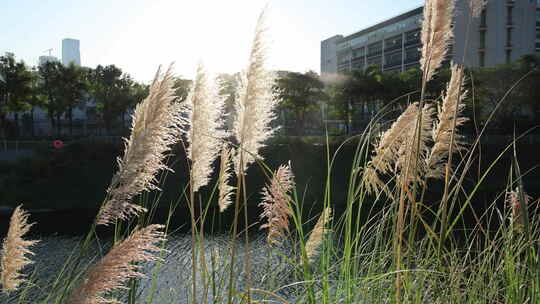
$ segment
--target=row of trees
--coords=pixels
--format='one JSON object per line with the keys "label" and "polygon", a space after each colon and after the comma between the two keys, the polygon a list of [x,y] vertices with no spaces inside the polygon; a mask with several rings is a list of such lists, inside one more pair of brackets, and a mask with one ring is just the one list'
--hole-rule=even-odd
{"label": "row of trees", "polygon": [[[73,64],[66,66],[56,62],[48,62],[36,68],[29,68],[23,61],[17,62],[13,56],[1,56],[0,64],[0,134],[4,136],[10,135],[18,136],[20,127],[20,116],[25,112],[33,123],[34,111],[38,108],[44,109],[53,127],[60,133],[60,129],[66,120],[71,134],[73,127],[73,111],[78,107],[84,110],[89,103],[95,105],[95,115],[98,122],[107,130],[111,129],[114,122],[120,118],[124,124],[126,114],[139,101],[146,95],[147,89],[145,85],[135,82],[130,76],[114,65],[104,66],[98,66],[94,69],[77,66]],[[9,115],[12,119],[8,120]]]}
{"label": "row of trees", "polygon": [[[422,75],[420,69],[411,69],[401,73],[382,73],[379,67],[374,66],[359,70],[354,70],[348,73],[338,75],[331,79],[322,80],[314,71],[305,73],[281,72],[276,87],[283,100],[281,107],[287,110],[291,117],[293,133],[304,134],[307,126],[315,125],[315,128],[324,129],[322,124],[333,120],[345,125],[345,132],[361,128],[379,111],[383,108],[390,114],[387,118],[399,115],[406,104],[419,99]],[[540,56],[528,55],[513,63],[489,68],[476,68],[466,71],[469,76],[466,113],[479,126],[486,124],[493,110],[497,107],[495,114],[489,122],[488,131],[500,133],[512,133],[514,128],[523,131],[540,124],[540,90],[537,86],[540,82]],[[427,97],[436,100],[445,89],[450,77],[450,70],[446,67],[428,85],[425,93]]]}
{"label": "row of trees", "polygon": [[[27,113],[32,120],[34,109],[39,107],[46,110],[51,123],[60,134],[60,127],[67,124],[70,134],[73,124],[73,110],[90,102],[95,104],[95,117],[108,134],[116,123],[125,129],[128,112],[147,95],[147,86],[136,82],[127,74],[114,65],[85,68],[73,65],[65,66],[56,62],[49,62],[31,70],[22,62],[16,62],[12,56],[0,57],[0,135],[18,135],[20,113]],[[325,123],[336,121],[345,126],[345,132],[360,128],[378,111],[384,107],[397,116],[406,104],[419,98],[421,70],[411,69],[401,73],[384,73],[374,66],[363,70],[357,70],[323,80],[314,72],[303,73],[279,71],[275,89],[282,99],[280,106],[281,122],[289,134],[306,134],[308,130],[323,131]],[[468,111],[478,124],[485,123],[491,111],[516,82],[520,82],[499,106],[497,113],[491,123],[492,129],[508,132],[518,124],[526,128],[538,123],[540,118],[540,90],[536,87],[540,81],[540,58],[533,56],[525,56],[517,62],[492,68],[472,69],[468,71],[469,80]],[[232,109],[239,75],[220,74],[219,79],[222,85],[222,94],[227,96],[227,106]],[[429,98],[436,99],[444,90],[450,76],[449,70],[444,68],[428,86],[426,93]],[[180,100],[187,96],[192,80],[178,78],[175,83],[176,92]],[[13,119],[8,121],[8,113]]]}

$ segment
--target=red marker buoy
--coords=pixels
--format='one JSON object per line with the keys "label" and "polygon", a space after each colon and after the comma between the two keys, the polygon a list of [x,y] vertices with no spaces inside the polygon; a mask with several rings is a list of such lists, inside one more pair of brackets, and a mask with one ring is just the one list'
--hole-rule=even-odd
{"label": "red marker buoy", "polygon": [[56,149],[60,149],[64,147],[64,145],[63,141],[59,140],[54,140],[53,143],[53,147]]}

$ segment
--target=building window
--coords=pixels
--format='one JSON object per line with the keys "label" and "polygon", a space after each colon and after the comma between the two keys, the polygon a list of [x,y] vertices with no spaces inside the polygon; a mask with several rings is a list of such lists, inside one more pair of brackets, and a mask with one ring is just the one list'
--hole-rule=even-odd
{"label": "building window", "polygon": [[367,66],[380,66],[382,62],[381,63],[382,59],[381,57],[374,57],[376,58],[371,58],[367,60]]}
{"label": "building window", "polygon": [[418,48],[407,48],[405,52],[405,63],[407,64],[411,63],[416,62],[420,59],[420,52]]}
{"label": "building window", "polygon": [[485,67],[485,53],[483,52],[479,52],[479,66],[481,67]]}
{"label": "building window", "polygon": [[480,20],[480,26],[482,27],[486,27],[487,25],[487,14],[485,8],[483,11],[482,9]]}
{"label": "building window", "polygon": [[486,45],[486,33],[485,31],[481,31],[480,34],[479,48],[481,49],[485,49]]}
{"label": "building window", "polygon": [[513,23],[513,6],[507,6],[507,25],[512,25]]}
{"label": "building window", "polygon": [[413,31],[407,32],[405,35],[405,45],[407,46],[420,43],[420,30],[415,30]]}
{"label": "building window", "polygon": [[392,54],[385,54],[385,67],[391,67],[399,65],[401,65],[402,61],[402,53],[400,52],[396,52]]}
{"label": "building window", "polygon": [[382,53],[382,41],[380,41],[369,45],[368,48],[368,56],[371,56],[376,55]]}
{"label": "building window", "polygon": [[385,44],[384,46],[385,52],[398,49],[402,47],[402,36],[400,35],[385,40]]}
{"label": "building window", "polygon": [[537,29],[536,36],[536,50],[539,51],[540,51],[540,30]]}
{"label": "building window", "polygon": [[365,53],[365,49],[366,48],[363,47],[353,50],[353,58],[355,58],[364,57]]}

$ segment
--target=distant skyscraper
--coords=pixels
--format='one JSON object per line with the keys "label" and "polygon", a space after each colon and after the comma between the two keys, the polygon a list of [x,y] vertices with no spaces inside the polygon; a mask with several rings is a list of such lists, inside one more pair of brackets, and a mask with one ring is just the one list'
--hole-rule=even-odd
{"label": "distant skyscraper", "polygon": [[54,56],[39,56],[39,65],[42,65],[48,62],[59,62],[58,58],[57,58]]}
{"label": "distant skyscraper", "polygon": [[65,66],[72,62],[76,65],[80,66],[81,64],[80,53],[80,41],[75,39],[74,39],[67,38],[62,40],[62,62]]}

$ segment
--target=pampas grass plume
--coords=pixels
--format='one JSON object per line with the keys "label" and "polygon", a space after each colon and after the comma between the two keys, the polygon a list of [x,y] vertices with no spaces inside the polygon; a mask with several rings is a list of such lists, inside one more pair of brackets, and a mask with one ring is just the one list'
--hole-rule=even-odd
{"label": "pampas grass plume", "polygon": [[269,244],[281,244],[281,239],[285,236],[285,231],[289,231],[289,217],[292,213],[289,203],[292,199],[289,194],[295,186],[294,175],[293,175],[290,164],[280,166],[274,174],[270,184],[263,188],[262,192],[263,196],[263,199],[260,205],[263,209],[263,211],[259,217],[267,219],[267,223],[263,225],[259,228],[263,229],[268,228],[268,233],[267,240]]}
{"label": "pampas grass plume", "polygon": [[[387,194],[392,195],[386,186],[379,177],[379,174],[399,173],[395,171],[400,167],[404,167],[406,163],[405,160],[406,151],[411,151],[414,138],[418,116],[419,107],[419,103],[411,103],[392,125],[389,129],[382,133],[378,141],[375,145],[374,154],[371,160],[365,169],[363,179],[366,189],[372,193],[376,193],[381,190],[385,190]],[[429,108],[425,108],[424,116],[428,116]],[[430,123],[427,121],[423,121],[424,128]]]}
{"label": "pampas grass plume", "polygon": [[[403,184],[408,185],[412,183],[420,182],[427,170],[426,159],[429,153],[428,143],[432,135],[432,131],[434,111],[432,106],[429,104],[425,104],[421,110],[419,109],[421,116],[420,118],[417,114],[412,123],[413,127],[403,130],[404,139],[398,150],[396,163],[396,167],[398,170],[398,178]],[[419,129],[418,127],[418,123],[420,123]]]}
{"label": "pampas grass plume", "polygon": [[197,70],[197,74],[193,85],[184,104],[188,119],[187,141],[189,144],[187,151],[188,156],[192,163],[191,172],[193,180],[192,182],[193,192],[197,192],[202,187],[208,184],[209,178],[213,171],[212,165],[219,153],[222,144],[221,141],[227,134],[222,128],[223,124],[223,111],[225,98],[219,95],[219,89],[214,81],[210,80],[201,63]]}
{"label": "pampas grass plume", "polygon": [[163,225],[152,225],[135,231],[132,235],[114,247],[96,264],[89,268],[80,284],[73,292],[67,300],[67,304],[86,304],[119,303],[117,300],[104,298],[105,294],[117,289],[125,289],[124,283],[131,278],[144,278],[145,276],[138,271],[138,267],[135,263],[145,262],[158,260],[156,254],[162,251],[156,244],[165,240],[164,233],[158,230],[163,229]]}
{"label": "pampas grass plume", "polygon": [[37,243],[37,240],[24,240],[23,237],[30,229],[33,224],[29,224],[28,221],[29,214],[23,210],[21,206],[15,207],[15,209],[11,217],[8,232],[3,242],[0,267],[1,267],[0,280],[3,292],[11,292],[16,290],[21,284],[25,282],[24,276],[21,272],[25,266],[33,263],[34,262],[25,256],[34,254],[30,251],[29,247]]}
{"label": "pampas grass plume", "polygon": [[234,187],[229,185],[230,180],[231,176],[231,164],[232,148],[229,148],[225,143],[221,150],[221,161],[218,181],[219,185],[218,187],[219,191],[219,196],[218,203],[220,212],[225,211],[227,207],[231,204],[231,197]]}
{"label": "pampas grass plume", "polygon": [[309,262],[313,262],[318,254],[320,245],[324,239],[324,236],[330,231],[327,227],[330,222],[332,218],[332,208],[326,207],[323,211],[311,233],[305,246],[306,254]]}
{"label": "pampas grass plume", "polygon": [[119,168],[108,189],[108,200],[102,207],[97,218],[97,224],[107,225],[118,219],[126,219],[133,215],[144,212],[145,208],[131,203],[131,199],[142,192],[158,189],[156,175],[163,170],[170,170],[164,162],[166,154],[170,149],[171,145],[177,142],[182,120],[178,104],[174,103],[173,76],[171,66],[163,75],[158,71],[150,87],[149,94],[147,98],[136,106],[132,119],[131,132],[129,139],[125,139],[125,148],[123,157],[118,159]]}
{"label": "pampas grass plume", "polygon": [[453,37],[452,22],[454,14],[455,0],[426,0],[424,8],[424,17],[421,34],[422,48],[422,56],[420,61],[421,67],[424,72],[424,81],[428,82],[432,78],[436,71],[441,65],[445,57],[450,42]]}
{"label": "pampas grass plume", "polygon": [[433,139],[434,145],[431,150],[427,161],[428,171],[427,177],[440,178],[444,176],[446,165],[445,163],[449,156],[450,150],[453,152],[458,152],[464,149],[465,145],[462,135],[457,134],[456,129],[464,124],[468,119],[462,116],[463,109],[466,107],[463,101],[467,93],[463,88],[465,79],[463,66],[453,65],[451,69],[451,78],[446,91],[441,108],[438,114],[438,121],[433,130]]}
{"label": "pampas grass plume", "polygon": [[235,120],[233,124],[233,133],[238,143],[238,149],[235,158],[235,167],[237,174],[241,173],[240,168],[244,171],[258,158],[262,158],[259,154],[259,150],[264,146],[264,142],[273,135],[275,130],[270,124],[275,118],[274,110],[278,103],[278,99],[277,95],[273,90],[275,74],[265,69],[266,58],[265,27],[266,11],[263,11],[259,17],[256,29],[247,70],[241,74],[239,87],[235,102],[235,109],[236,113]]}

